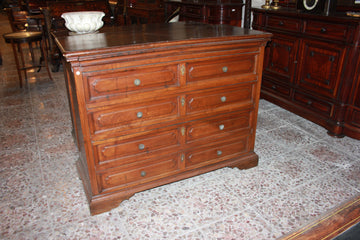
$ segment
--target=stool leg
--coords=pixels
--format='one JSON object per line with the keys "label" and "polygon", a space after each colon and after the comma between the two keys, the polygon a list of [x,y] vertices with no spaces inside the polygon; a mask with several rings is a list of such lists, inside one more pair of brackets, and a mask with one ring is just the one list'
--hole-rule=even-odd
{"label": "stool leg", "polygon": [[[22,88],[22,75],[21,73],[19,59],[18,60],[17,50],[15,44],[13,41],[14,40],[11,40],[11,44],[12,46],[15,59],[17,71],[18,73],[20,84],[20,88]],[[18,46],[19,48],[19,45]]]}
{"label": "stool leg", "polygon": [[28,43],[30,52],[33,65],[35,65],[35,58],[33,49],[32,44],[32,42],[30,42]]}
{"label": "stool leg", "polygon": [[41,49],[41,55],[43,55],[44,60],[46,69],[50,79],[53,81],[49,68],[48,64],[47,55],[45,44],[45,42],[44,37],[43,37],[40,43]]}
{"label": "stool leg", "polygon": [[26,67],[26,65],[24,57],[23,50],[21,46],[21,43],[18,43],[19,48],[20,50],[20,54],[22,62],[22,69],[20,70],[24,70],[25,80],[26,82],[28,78],[27,75],[27,71],[25,67]]}

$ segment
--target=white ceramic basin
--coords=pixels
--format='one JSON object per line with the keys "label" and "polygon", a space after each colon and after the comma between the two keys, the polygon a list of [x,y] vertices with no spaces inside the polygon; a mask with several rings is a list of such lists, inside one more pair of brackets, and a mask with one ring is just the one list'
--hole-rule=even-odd
{"label": "white ceramic basin", "polygon": [[105,15],[105,13],[100,11],[80,11],[78,12],[67,12],[62,14],[61,17],[65,19],[65,25],[67,29],[73,32],[75,32],[79,34],[92,33],[96,31],[102,27],[104,23],[103,23],[102,19]]}

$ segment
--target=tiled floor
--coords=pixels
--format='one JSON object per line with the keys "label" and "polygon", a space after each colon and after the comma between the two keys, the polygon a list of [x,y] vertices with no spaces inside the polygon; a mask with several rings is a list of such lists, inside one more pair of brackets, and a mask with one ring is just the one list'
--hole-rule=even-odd
{"label": "tiled floor", "polygon": [[[82,185],[75,168],[75,162],[78,156],[71,134],[71,125],[62,71],[53,74],[54,82],[49,80],[44,70],[31,76],[25,89],[19,89],[13,56],[8,45],[1,39],[0,47],[3,57],[3,64],[0,69],[0,239],[142,239],[237,239],[265,240],[278,238],[314,220],[345,201],[360,194],[360,141],[348,138],[338,139],[329,137],[324,129],[261,99],[259,112],[256,151],[260,157],[259,166],[248,170],[225,168],[185,180],[139,193],[109,212],[95,216],[90,216]],[[0,31],[9,30],[5,15],[0,15]]]}

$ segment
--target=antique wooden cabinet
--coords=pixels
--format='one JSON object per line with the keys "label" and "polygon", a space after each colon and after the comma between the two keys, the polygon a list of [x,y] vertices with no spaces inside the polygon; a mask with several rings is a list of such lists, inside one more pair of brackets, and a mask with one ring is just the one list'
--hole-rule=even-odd
{"label": "antique wooden cabinet", "polygon": [[180,22],[168,24],[135,25],[120,27],[105,27],[95,34],[80,35],[54,34],[57,43],[63,55],[69,100],[76,140],[80,153],[78,168],[84,184],[92,214],[100,213],[115,207],[123,200],[140,191],[227,166],[232,167],[247,168],[257,166],[258,158],[254,151],[254,146],[264,49],[266,42],[270,39],[270,34],[231,26]]}
{"label": "antique wooden cabinet", "polygon": [[241,27],[242,21],[242,13],[244,4],[242,0],[181,0],[164,0],[165,6],[166,15],[171,14],[175,9],[180,8],[180,21],[194,21],[213,24],[227,24]]}
{"label": "antique wooden cabinet", "polygon": [[326,128],[331,135],[340,137],[346,135],[360,140],[360,111],[358,99],[359,91],[358,63],[359,59],[359,19],[347,17],[345,13],[341,14],[328,16],[302,13],[293,9],[286,9],[276,10],[253,9],[254,16],[253,28],[273,32],[273,38],[266,48],[261,96],[266,99],[308,119]]}

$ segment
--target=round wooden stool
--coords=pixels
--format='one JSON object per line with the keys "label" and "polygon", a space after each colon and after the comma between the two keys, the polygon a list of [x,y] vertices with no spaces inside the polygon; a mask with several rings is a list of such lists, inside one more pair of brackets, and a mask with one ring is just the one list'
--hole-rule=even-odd
{"label": "round wooden stool", "polygon": [[[25,76],[25,80],[27,80],[27,70],[30,69],[39,68],[38,72],[42,66],[45,66],[49,76],[52,81],[52,77],[49,70],[46,51],[45,44],[42,32],[28,32],[19,32],[5,33],[3,36],[6,42],[12,44],[13,51],[20,83],[20,87],[22,87],[22,71],[24,71]],[[22,47],[22,43],[28,43],[32,61],[32,65],[26,65],[23,51]],[[40,45],[41,54],[40,63],[36,64],[34,53],[32,46],[33,43],[39,43]],[[21,64],[20,66],[19,55],[20,54]],[[44,65],[42,65],[42,58],[44,61]]]}

